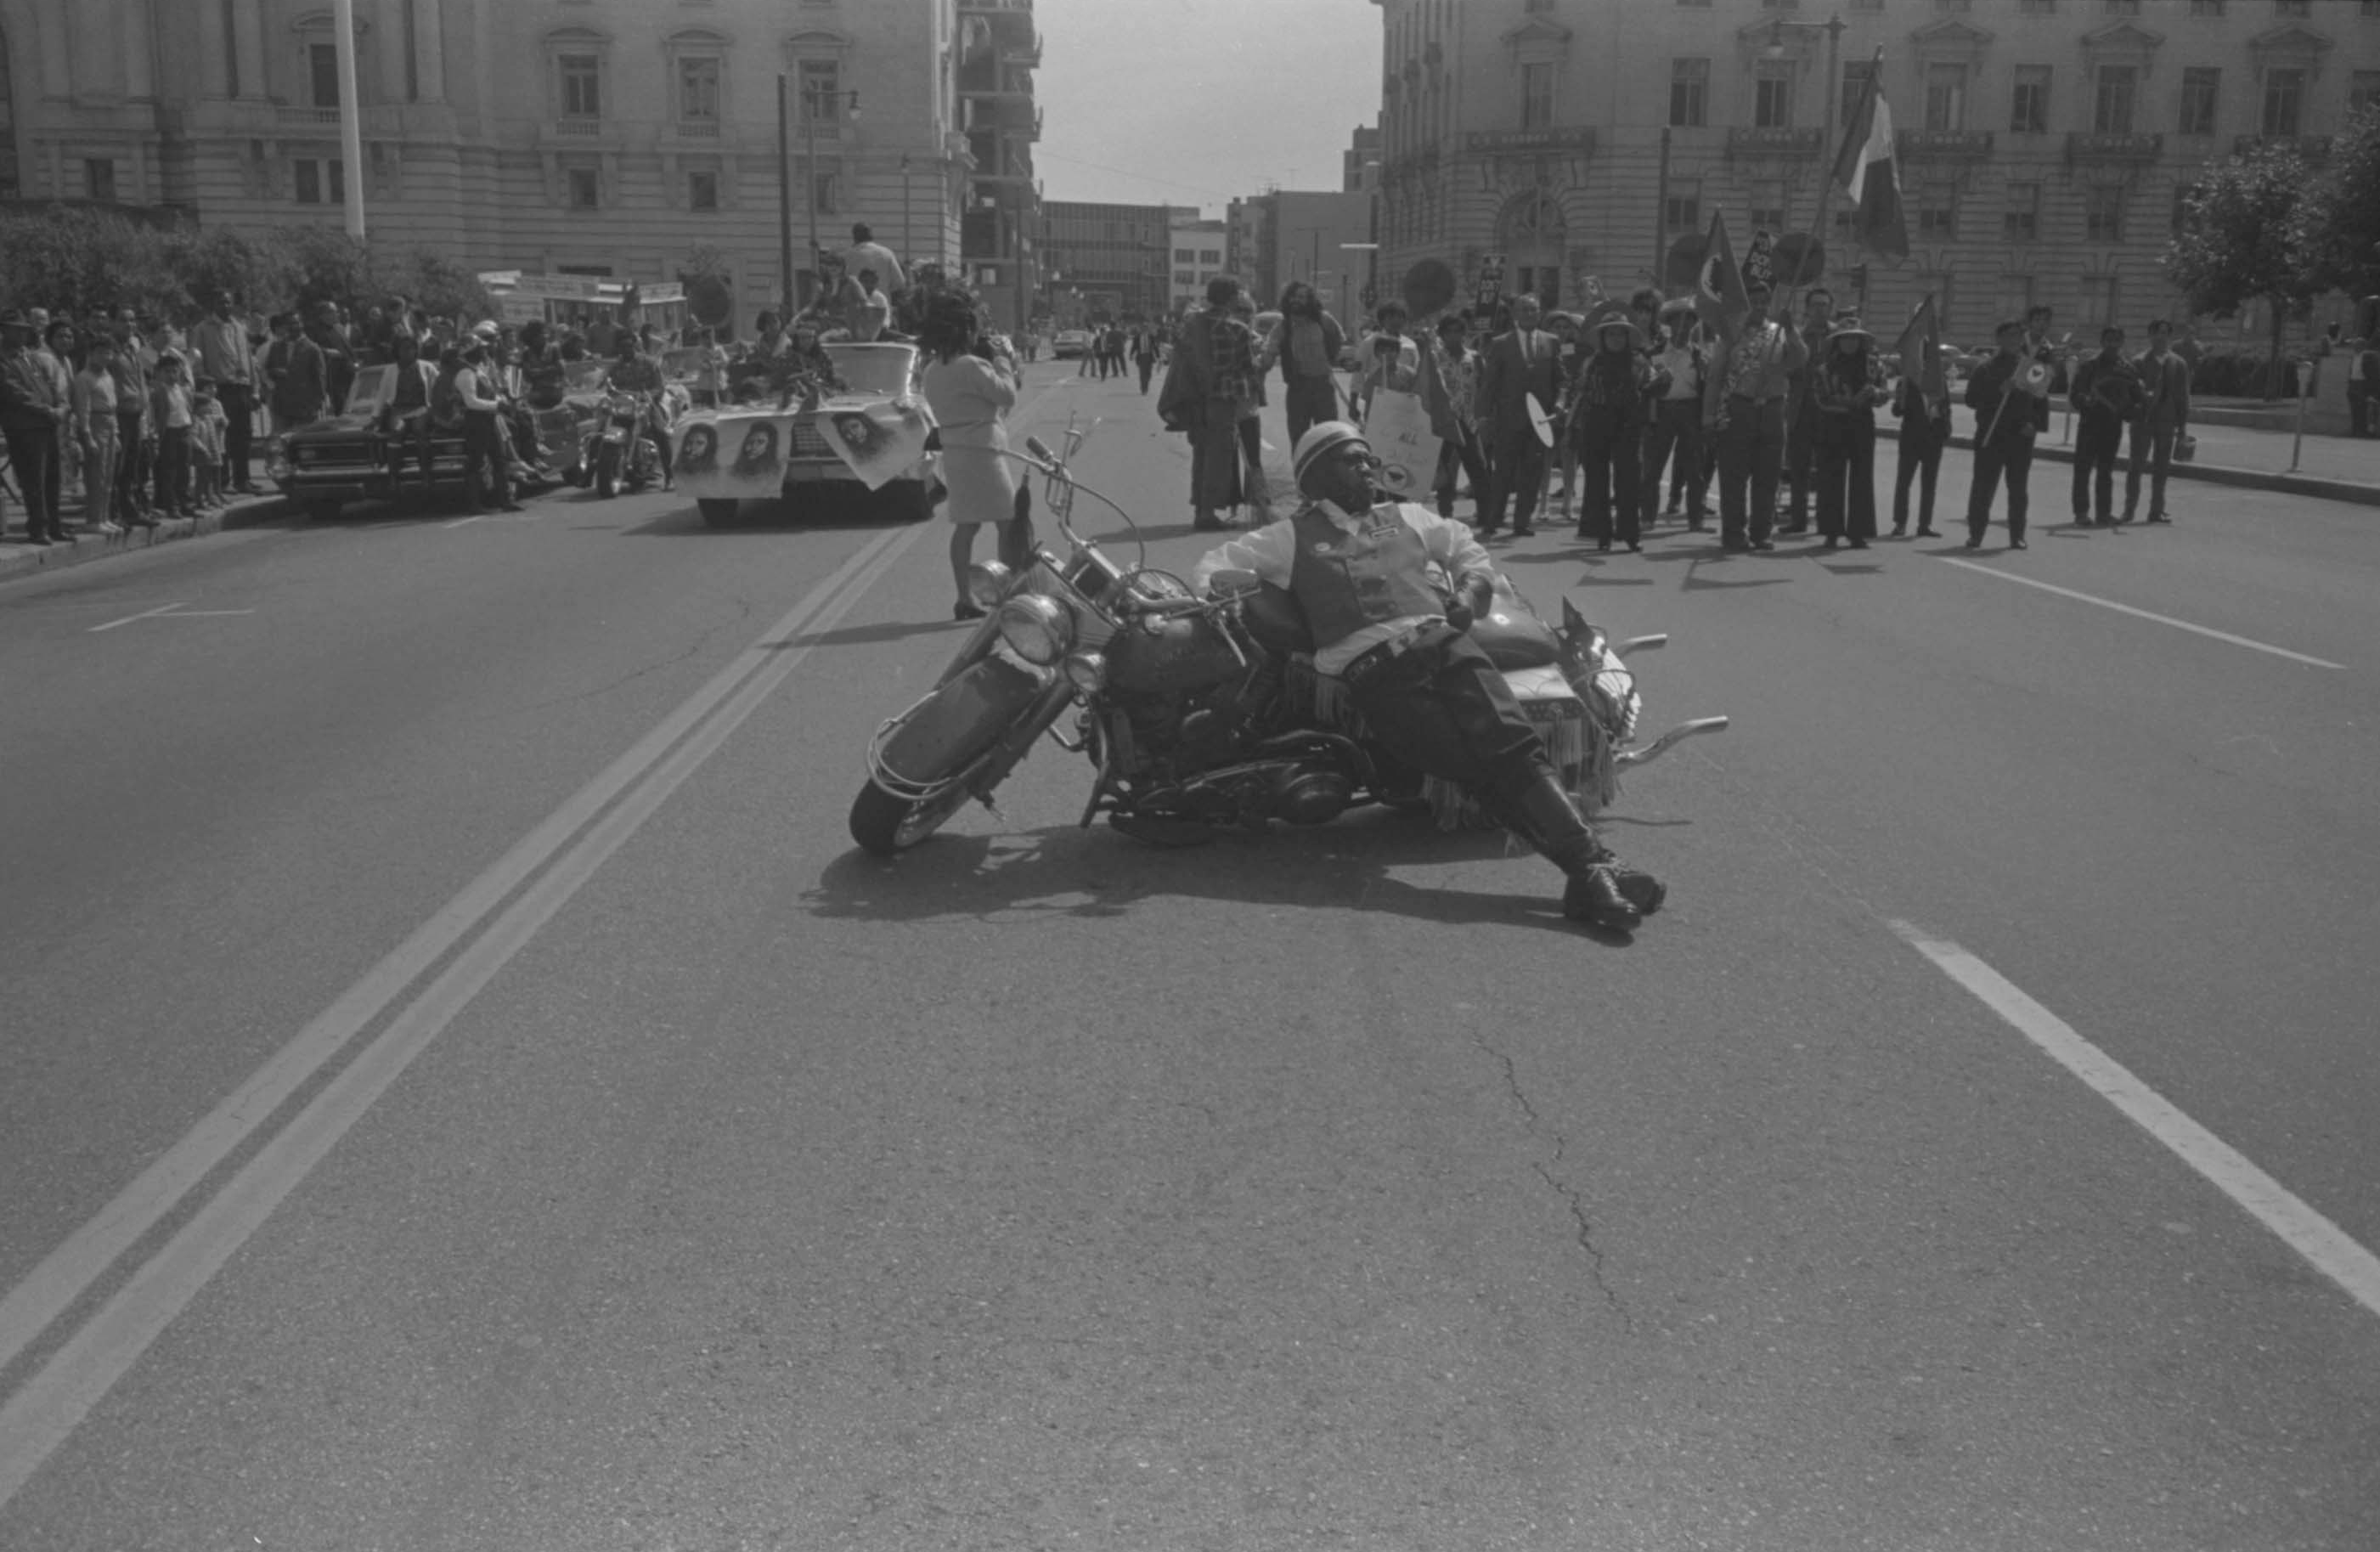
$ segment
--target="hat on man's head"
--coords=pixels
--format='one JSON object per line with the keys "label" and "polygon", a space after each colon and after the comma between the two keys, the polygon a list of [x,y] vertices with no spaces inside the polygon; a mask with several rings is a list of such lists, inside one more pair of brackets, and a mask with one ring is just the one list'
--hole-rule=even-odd
{"label": "hat on man's head", "polygon": [[500,326],[492,320],[483,320],[473,326],[472,333],[477,339],[492,341],[500,336]]}
{"label": "hat on man's head", "polygon": [[24,309],[12,308],[0,314],[0,329],[10,328],[30,330],[32,326],[30,317]]}
{"label": "hat on man's head", "polygon": [[1838,320],[1827,336],[1827,343],[1830,345],[1837,340],[1847,337],[1855,337],[1864,340],[1872,346],[1876,343],[1876,335],[1863,325],[1855,314],[1849,314]]}
{"label": "hat on man's head", "polygon": [[1293,454],[1293,474],[1299,481],[1313,463],[1334,448],[1352,442],[1369,447],[1368,441],[1358,428],[1347,421],[1333,420],[1319,423],[1310,428],[1298,441]]}

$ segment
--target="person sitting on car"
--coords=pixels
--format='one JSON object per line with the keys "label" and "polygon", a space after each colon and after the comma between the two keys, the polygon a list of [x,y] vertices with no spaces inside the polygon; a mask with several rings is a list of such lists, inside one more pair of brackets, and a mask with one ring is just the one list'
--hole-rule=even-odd
{"label": "person sitting on car", "polygon": [[390,336],[395,363],[395,382],[384,417],[384,430],[388,439],[388,471],[393,483],[401,483],[408,450],[413,452],[418,466],[419,489],[425,495],[431,491],[431,414],[433,390],[440,385],[438,368],[422,358],[419,343],[411,333],[396,333]]}
{"label": "person sitting on car", "polygon": [[[1373,736],[1410,767],[1470,788],[1500,820],[1568,876],[1562,908],[1566,917],[1609,929],[1629,930],[1662,903],[1667,891],[1652,875],[1623,867],[1598,838],[1561,783],[1546,746],[1488,653],[1466,634],[1475,616],[1489,609],[1495,574],[1488,553],[1466,527],[1416,503],[1379,500],[1372,479],[1379,463],[1360,430],[1342,420],[1312,427],[1294,448],[1292,464],[1304,502],[1291,515],[1227,541],[1200,559],[1194,576],[1204,590],[1221,571],[1242,571],[1291,592],[1302,609],[1316,642],[1315,669],[1341,679]],[[1439,578],[1452,578],[1451,597]]]}

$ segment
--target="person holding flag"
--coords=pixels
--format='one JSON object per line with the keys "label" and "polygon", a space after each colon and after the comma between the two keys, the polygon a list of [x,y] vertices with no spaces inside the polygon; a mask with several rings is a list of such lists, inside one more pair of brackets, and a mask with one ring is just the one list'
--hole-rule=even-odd
{"label": "person holding flag", "polygon": [[1913,479],[1920,487],[1917,536],[1937,537],[1933,517],[1941,455],[1952,434],[1951,410],[1938,333],[1938,316],[1934,297],[1930,294],[1914,309],[1898,344],[1902,376],[1895,399],[1894,414],[1902,421],[1897,455],[1892,534],[1900,538],[1907,533],[1911,488]]}
{"label": "person holding flag", "polygon": [[1988,525],[1992,503],[2004,475],[2007,482],[2009,548],[2025,550],[2030,473],[2036,436],[2049,429],[2048,396],[2053,371],[2047,362],[2027,358],[2023,320],[2010,318],[1996,329],[1996,356],[1976,371],[1966,389],[1965,403],[1976,412],[1979,427],[1967,515],[1969,550],[1980,550]]}
{"label": "person holding flag", "polygon": [[1788,318],[1780,323],[1768,316],[1773,295],[1765,281],[1748,286],[1734,260],[1722,212],[1715,212],[1696,285],[1695,310],[1721,344],[1714,368],[1707,374],[1706,423],[1715,428],[1720,492],[1722,549],[1728,552],[1774,549],[1770,537],[1784,446],[1784,411],[1790,375],[1808,364],[1809,349]]}

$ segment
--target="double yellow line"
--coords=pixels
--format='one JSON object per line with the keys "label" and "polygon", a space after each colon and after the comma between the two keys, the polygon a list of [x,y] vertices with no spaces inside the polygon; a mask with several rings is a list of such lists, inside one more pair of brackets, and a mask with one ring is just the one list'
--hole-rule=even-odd
{"label": "double yellow line", "polygon": [[0,1300],[0,1371],[17,1361],[226,1162],[267,1129],[292,1096],[321,1074],[426,975],[431,979],[79,1327],[0,1407],[0,1507],[6,1503],[175,1317],[393,1083],[581,887],[807,659],[801,635],[830,631],[924,531],[912,525],[873,538],[721,672],[424,923]]}

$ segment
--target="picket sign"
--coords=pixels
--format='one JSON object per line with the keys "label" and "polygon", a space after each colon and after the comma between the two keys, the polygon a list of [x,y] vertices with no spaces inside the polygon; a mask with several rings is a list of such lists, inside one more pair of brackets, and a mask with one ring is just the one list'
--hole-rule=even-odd
{"label": "picket sign", "polygon": [[1411,497],[1432,489],[1442,442],[1432,427],[1426,405],[1418,394],[1383,386],[1375,392],[1367,412],[1365,431],[1373,452],[1384,464],[1378,477],[1380,485],[1399,499]]}

